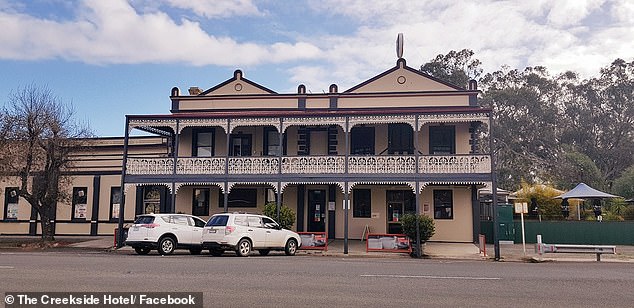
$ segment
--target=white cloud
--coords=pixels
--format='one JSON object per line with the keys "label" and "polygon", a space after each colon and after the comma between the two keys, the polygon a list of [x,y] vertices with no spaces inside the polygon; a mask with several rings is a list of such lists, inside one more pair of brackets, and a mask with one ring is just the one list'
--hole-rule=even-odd
{"label": "white cloud", "polygon": [[[398,32],[405,34],[405,56],[409,65],[415,68],[439,54],[445,54],[451,50],[472,49],[483,64],[485,71],[497,70],[503,65],[519,68],[542,65],[554,73],[573,69],[585,77],[593,75],[617,57],[631,60],[634,43],[634,3],[629,0],[608,0],[460,1],[413,1],[322,0],[295,4],[302,9],[301,14],[318,14],[317,18],[345,20],[351,29],[338,29],[338,34],[312,36],[288,24],[284,27],[294,31],[295,39],[268,44],[255,42],[267,41],[236,29],[229,29],[227,34],[219,35],[204,29],[201,24],[188,17],[178,20],[162,11],[169,5],[208,19],[236,16],[259,16],[262,23],[284,24],[289,21],[275,19],[266,1],[256,3],[251,0],[217,1],[162,0],[152,7],[147,0],[137,0],[136,9],[124,0],[88,0],[80,3],[75,17],[67,21],[50,20],[25,14],[18,8],[1,9],[7,0],[0,0],[0,28],[10,30],[0,32],[0,58],[25,60],[58,58],[99,64],[122,63],[183,63],[191,65],[213,65],[234,67],[255,66],[274,63],[287,73],[291,89],[302,82],[313,92],[325,91],[331,83],[337,83],[341,91],[396,65],[395,40]],[[262,27],[261,35],[266,35],[266,27]],[[239,41],[233,37],[249,38]]]}
{"label": "white cloud", "polygon": [[189,10],[196,15],[208,18],[228,17],[235,16],[264,15],[251,0],[200,0],[196,1],[188,0],[164,0],[165,3],[170,6],[182,9]]}
{"label": "white cloud", "polygon": [[238,42],[229,37],[220,37],[205,32],[198,23],[185,19],[178,23],[162,12],[138,13],[128,2],[120,0],[100,1],[83,1],[76,19],[62,22],[39,18],[21,13],[10,13],[0,10],[0,28],[11,30],[0,32],[0,58],[6,59],[29,60],[60,58],[97,64],[120,63],[143,63],[182,62],[194,65],[217,65],[228,66],[283,62],[318,57],[321,51],[313,45],[305,42],[290,43],[282,42],[271,45]]}

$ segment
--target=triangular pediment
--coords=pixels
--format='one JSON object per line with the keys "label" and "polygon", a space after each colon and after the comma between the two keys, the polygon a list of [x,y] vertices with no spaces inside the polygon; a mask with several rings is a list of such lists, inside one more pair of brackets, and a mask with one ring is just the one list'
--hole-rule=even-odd
{"label": "triangular pediment", "polygon": [[237,69],[234,73],[234,77],[199,94],[199,96],[206,96],[229,95],[246,95],[269,94],[276,94],[276,92],[256,83],[249,80],[243,77],[243,72]]}
{"label": "triangular pediment", "polygon": [[437,91],[463,91],[464,89],[438,79],[412,68],[407,66],[404,59],[399,59],[395,67],[370,79],[347,90],[343,93],[375,93],[398,92],[414,92]]}

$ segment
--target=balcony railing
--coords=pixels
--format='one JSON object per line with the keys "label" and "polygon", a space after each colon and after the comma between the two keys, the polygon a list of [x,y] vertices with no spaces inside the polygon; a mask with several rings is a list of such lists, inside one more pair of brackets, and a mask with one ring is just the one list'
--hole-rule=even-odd
{"label": "balcony railing", "polygon": [[[491,173],[490,155],[434,155],[432,156],[419,156],[418,168],[420,173],[435,174],[456,174]],[[387,156],[348,156],[348,174],[410,174],[416,172],[416,157],[412,155],[391,155]],[[286,174],[345,174],[345,156],[335,155],[331,156],[282,156],[281,173]],[[251,174],[255,175],[274,174],[279,173],[279,157],[230,157],[228,163],[228,174]],[[177,159],[176,174],[225,174],[226,158],[215,158],[190,157]],[[135,158],[129,157],[127,161],[127,174],[134,175],[168,175],[173,173],[174,162],[173,158]]]}

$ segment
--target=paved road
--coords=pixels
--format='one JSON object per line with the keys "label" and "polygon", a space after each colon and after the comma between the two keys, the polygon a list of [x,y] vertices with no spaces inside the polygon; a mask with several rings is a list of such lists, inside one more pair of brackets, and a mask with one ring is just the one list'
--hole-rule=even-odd
{"label": "paved road", "polygon": [[494,306],[513,307],[580,307],[584,306],[631,307],[634,302],[634,267],[627,263],[542,263],[538,264],[510,262],[353,258],[271,255],[266,257],[252,256],[244,259],[228,255],[222,257],[179,255],[163,257],[157,255],[139,256],[132,254],[73,251],[49,252],[6,252],[0,252],[0,295],[7,291],[67,291],[86,292],[109,291],[167,291],[204,292],[205,307],[392,307],[396,306],[415,307],[449,306],[454,307]]}

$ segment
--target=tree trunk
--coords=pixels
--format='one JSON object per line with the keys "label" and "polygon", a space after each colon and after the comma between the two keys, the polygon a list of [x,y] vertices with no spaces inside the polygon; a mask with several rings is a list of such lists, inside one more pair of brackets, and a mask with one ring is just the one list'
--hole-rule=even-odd
{"label": "tree trunk", "polygon": [[53,224],[51,221],[51,217],[47,214],[42,215],[40,212],[42,234],[40,238],[44,241],[53,241],[54,239],[54,233]]}

